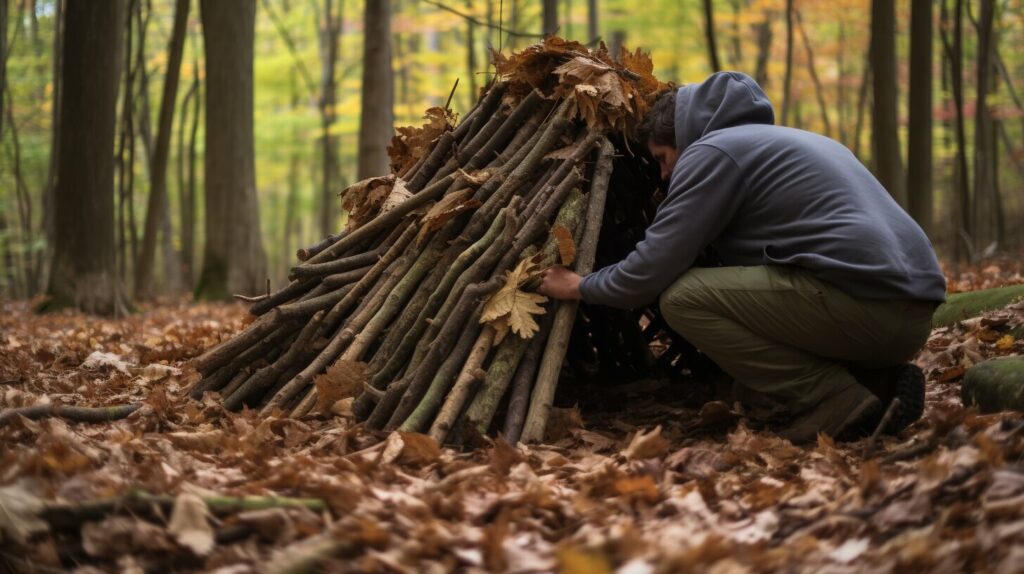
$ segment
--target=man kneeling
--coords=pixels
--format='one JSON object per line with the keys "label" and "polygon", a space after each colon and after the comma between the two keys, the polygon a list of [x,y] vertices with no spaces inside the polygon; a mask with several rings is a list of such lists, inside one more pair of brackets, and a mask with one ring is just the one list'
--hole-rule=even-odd
{"label": "man kneeling", "polygon": [[[837,438],[854,438],[876,427],[888,401],[900,392],[903,405],[887,430],[896,432],[920,417],[925,386],[919,369],[905,364],[926,342],[934,309],[945,297],[945,281],[926,235],[847,148],[827,137],[775,125],[773,108],[763,90],[747,75],[726,71],[662,95],[640,126],[640,135],[669,181],[667,194],[645,236],[624,260],[584,277],[557,266],[547,271],[539,291],[549,296],[623,308],[645,306],[657,299],[669,325],[719,364],[740,385],[786,406],[794,421],[779,434],[795,443],[812,442],[820,431]],[[714,268],[692,268],[696,256],[710,244],[727,266]]]}

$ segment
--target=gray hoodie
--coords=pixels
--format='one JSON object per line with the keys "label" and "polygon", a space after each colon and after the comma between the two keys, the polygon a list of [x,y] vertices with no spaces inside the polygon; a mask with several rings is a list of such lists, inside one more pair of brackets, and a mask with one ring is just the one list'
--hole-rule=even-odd
{"label": "gray hoodie", "polygon": [[629,309],[650,304],[692,265],[697,255],[711,244],[727,266],[785,265],[800,268],[856,297],[871,299],[910,299],[941,302],[945,297],[945,281],[927,236],[847,148],[828,138],[805,131],[774,125],[774,112],[766,95],[750,77],[737,72],[720,72],[701,83],[678,88],[675,111],[676,148],[682,151],[670,178],[668,192],[646,234],[625,259],[585,277],[579,287],[585,302]]}

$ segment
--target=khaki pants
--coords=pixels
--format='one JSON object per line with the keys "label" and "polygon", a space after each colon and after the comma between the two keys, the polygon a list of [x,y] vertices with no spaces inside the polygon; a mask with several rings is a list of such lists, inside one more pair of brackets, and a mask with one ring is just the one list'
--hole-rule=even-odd
{"label": "khaki pants", "polygon": [[921,348],[929,335],[934,303],[918,301],[858,299],[796,268],[777,266],[692,268],[673,284],[660,296],[660,309],[671,327],[709,356],[743,387],[783,404],[792,415],[810,408],[827,396],[857,382],[846,366],[870,369],[893,366],[908,360]]}

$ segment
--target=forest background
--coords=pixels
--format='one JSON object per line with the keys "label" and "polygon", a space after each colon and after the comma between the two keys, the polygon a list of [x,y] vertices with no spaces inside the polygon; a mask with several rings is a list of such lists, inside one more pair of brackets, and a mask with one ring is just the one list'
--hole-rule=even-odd
{"label": "forest background", "polygon": [[[420,124],[426,108],[449,105],[457,113],[465,113],[492,76],[491,53],[523,49],[549,32],[592,45],[604,40],[614,55],[622,45],[651,52],[659,80],[696,83],[718,68],[745,71],[763,84],[776,107],[778,123],[822,133],[847,145],[924,227],[946,261],[955,264],[1020,251],[1024,152],[1024,0],[831,0],[651,0],[641,3],[622,0],[216,0],[0,0],[0,116],[0,296],[54,301],[71,291],[85,309],[110,314],[157,294],[225,298],[233,292],[262,292],[267,277],[276,288],[284,283],[296,249],[338,232],[345,221],[337,194],[353,181],[387,171],[385,148],[396,126]],[[104,303],[81,301],[90,283],[109,295]],[[81,116],[113,129],[81,129]],[[114,90],[88,89],[107,82]]]}

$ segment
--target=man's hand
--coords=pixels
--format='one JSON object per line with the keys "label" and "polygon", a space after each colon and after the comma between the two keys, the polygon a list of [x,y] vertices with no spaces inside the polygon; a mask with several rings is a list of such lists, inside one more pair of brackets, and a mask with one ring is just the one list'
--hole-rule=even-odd
{"label": "man's hand", "polygon": [[562,266],[555,265],[542,272],[542,282],[536,291],[542,294],[560,300],[577,300],[581,299],[581,294],[579,288],[581,277],[576,273]]}

